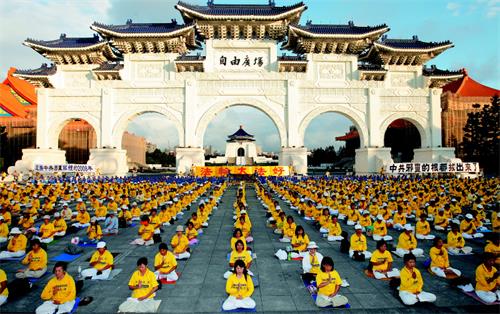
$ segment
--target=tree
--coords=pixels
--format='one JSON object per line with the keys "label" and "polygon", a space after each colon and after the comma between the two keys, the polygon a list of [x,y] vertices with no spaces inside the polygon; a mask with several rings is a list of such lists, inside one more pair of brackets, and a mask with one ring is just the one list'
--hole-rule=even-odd
{"label": "tree", "polygon": [[[460,146],[464,157],[464,161],[479,162],[485,173],[492,174],[499,174],[500,128],[500,98],[496,95],[491,98],[491,104],[486,105],[479,111],[469,112],[468,119],[464,129],[464,134],[463,141]],[[472,107],[476,109],[481,108],[481,105],[476,104]]]}

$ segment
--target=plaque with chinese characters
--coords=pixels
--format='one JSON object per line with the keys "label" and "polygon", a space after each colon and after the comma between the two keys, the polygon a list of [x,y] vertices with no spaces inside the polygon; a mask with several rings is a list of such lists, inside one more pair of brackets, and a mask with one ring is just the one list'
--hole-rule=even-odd
{"label": "plaque with chinese characters", "polygon": [[254,71],[261,71],[268,70],[269,60],[269,55],[267,50],[247,50],[243,51],[231,50],[224,50],[222,51],[218,51],[215,55],[214,66],[216,70],[223,71],[233,71],[237,72]]}

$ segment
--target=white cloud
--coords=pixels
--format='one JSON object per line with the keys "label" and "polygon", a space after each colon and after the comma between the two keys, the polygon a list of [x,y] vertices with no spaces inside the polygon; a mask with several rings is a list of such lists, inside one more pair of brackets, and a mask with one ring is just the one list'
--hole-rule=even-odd
{"label": "white cloud", "polygon": [[461,4],[454,2],[448,2],[446,8],[450,11],[451,11],[454,16],[456,16],[460,15]]}

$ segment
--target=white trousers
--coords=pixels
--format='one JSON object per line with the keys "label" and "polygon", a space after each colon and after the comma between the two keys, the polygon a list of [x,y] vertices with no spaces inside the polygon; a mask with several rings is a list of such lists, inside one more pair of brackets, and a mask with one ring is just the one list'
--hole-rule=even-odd
{"label": "white trousers", "polygon": [[45,238],[43,239],[39,237],[37,238],[39,239],[41,243],[46,243],[46,244],[50,243],[55,239],[53,238]]}
{"label": "white trousers", "polygon": [[62,232],[57,232],[53,235],[55,236],[57,236],[61,237],[66,235],[66,231],[60,231]]}
{"label": "white trousers", "polygon": [[102,274],[98,275],[97,272],[98,270],[94,268],[90,268],[86,269],[83,269],[81,273],[82,277],[91,277],[92,280],[106,280],[109,276],[111,272],[111,268],[105,269],[107,270],[102,271]]}
{"label": "white trousers", "polygon": [[470,254],[472,252],[472,248],[467,246],[464,247],[460,249],[458,248],[453,248],[449,247],[448,250],[451,253],[456,255],[463,254]]}
{"label": "white trousers", "polygon": [[382,279],[395,277],[399,277],[400,275],[400,273],[398,269],[396,268],[391,269],[393,270],[386,272],[388,273],[382,273],[377,271],[373,271],[374,277],[377,279]]}
{"label": "white trousers", "polygon": [[[363,253],[365,257],[366,260],[370,259],[372,255],[372,253],[368,251],[364,251]],[[354,254],[354,251],[353,250],[349,250],[349,256],[352,258]]]}
{"label": "white trousers", "polygon": [[168,281],[176,281],[178,280],[178,276],[175,270],[167,274],[162,274],[158,271],[156,271],[154,272],[158,280],[162,279],[166,279]]}
{"label": "white trousers", "polygon": [[[424,251],[421,249],[418,248],[411,250],[411,252],[415,257],[420,257],[424,255]],[[396,250],[396,254],[401,257],[402,257],[406,254],[410,253],[410,251],[401,248],[397,248]]]}
{"label": "white trousers", "polygon": [[393,227],[395,230],[403,230],[403,226],[401,224],[397,223],[398,224],[394,224]]}
{"label": "white trousers", "polygon": [[379,241],[383,239],[383,240],[387,241],[391,241],[393,240],[392,236],[387,235],[385,236],[375,235],[374,233],[373,238],[374,241]]}
{"label": "white trousers", "polygon": [[79,223],[73,223],[72,226],[79,228],[85,228],[91,225],[90,224],[90,223],[81,224]]}
{"label": "white trousers", "polygon": [[190,254],[189,252],[185,252],[183,253],[175,254],[175,258],[179,260],[186,259],[190,258]]}
{"label": "white trousers", "polygon": [[400,290],[399,295],[403,303],[407,305],[413,305],[417,303],[418,302],[434,302],[436,301],[436,297],[434,294],[426,292],[423,291],[418,294],[414,294],[406,291],[401,291]]}
{"label": "white trousers", "polygon": [[316,305],[319,307],[325,307],[330,306],[337,307],[347,305],[348,301],[347,297],[338,294],[332,297],[326,296],[327,295],[318,294],[316,300]]}
{"label": "white trousers", "polygon": [[118,234],[118,229],[111,228],[107,229],[109,228],[105,228],[104,230],[103,228],[103,234]]}
{"label": "white trousers", "polygon": [[480,238],[484,237],[484,234],[480,233],[471,234],[463,233],[462,234],[463,238],[467,239]]}
{"label": "white trousers", "polygon": [[429,234],[428,235],[416,234],[416,238],[420,240],[433,240],[435,237],[435,235]]}
{"label": "white trousers", "polygon": [[74,306],[75,302],[75,300],[71,300],[73,301],[69,301],[62,304],[55,304],[51,301],[46,301],[36,309],[36,314],[52,314],[56,312],[56,310],[58,314],[65,313],[70,313]]}
{"label": "white trousers", "polygon": [[129,297],[129,298],[119,306],[118,313],[156,313],[162,300],[146,299],[140,302],[138,299]]}
{"label": "white trousers", "polygon": [[223,310],[226,311],[234,310],[240,308],[251,309],[256,307],[256,303],[255,302],[251,297],[247,297],[240,300],[239,301],[236,297],[230,296],[224,301],[224,302],[222,306]]}
{"label": "white trousers", "polygon": [[9,297],[6,296],[0,296],[0,306],[1,306],[7,302],[7,298]]}
{"label": "white trousers", "polygon": [[96,217],[96,220],[99,221],[103,221],[107,218],[105,217]]}
{"label": "white trousers", "polygon": [[146,241],[141,238],[137,238],[139,239],[136,239],[129,244],[136,245],[143,245],[147,246],[152,245],[154,244],[154,240],[153,239]]}
{"label": "white trousers", "polygon": [[7,242],[8,238],[6,237],[0,237],[0,243],[4,243]]}
{"label": "white trousers", "polygon": [[283,243],[290,243],[291,241],[291,239],[287,237],[282,237],[284,238],[280,238],[279,241]]}
{"label": "white trousers", "polygon": [[[446,274],[444,270],[438,267],[431,267],[431,271],[439,277],[446,278]],[[459,270],[449,267],[446,269],[449,270],[456,274],[457,276],[461,276],[461,272]]]}
{"label": "white trousers", "polygon": [[19,257],[23,256],[25,253],[25,251],[19,251],[13,252],[7,251],[3,251],[1,252],[0,253],[0,259],[10,258]]}
{"label": "white trousers", "polygon": [[445,228],[438,225],[436,225],[435,224],[434,229],[440,231],[444,231],[445,229]]}
{"label": "white trousers", "polygon": [[328,233],[328,229],[323,227],[321,227],[319,231],[321,232],[319,233]]}
{"label": "white trousers", "polygon": [[329,241],[342,241],[344,238],[341,236],[328,236],[327,239]]}
{"label": "white trousers", "polygon": [[479,298],[486,303],[492,303],[500,300],[500,290],[498,290],[495,292],[487,291],[475,290],[476,293]]}
{"label": "white trousers", "polygon": [[15,276],[20,279],[27,278],[39,278],[43,276],[46,272],[47,270],[46,266],[45,268],[35,271],[29,269],[25,269],[24,271],[16,273]]}
{"label": "white trousers", "polygon": [[352,226],[353,226],[357,223],[356,222],[349,220],[347,221],[347,225]]}

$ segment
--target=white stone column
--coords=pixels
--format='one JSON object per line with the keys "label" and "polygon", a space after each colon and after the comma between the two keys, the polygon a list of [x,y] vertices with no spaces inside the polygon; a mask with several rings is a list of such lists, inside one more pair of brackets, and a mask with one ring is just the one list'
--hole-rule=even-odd
{"label": "white stone column", "polygon": [[361,148],[356,150],[354,170],[357,175],[371,175],[380,173],[381,168],[389,164],[393,163],[390,152],[391,148]]}
{"label": "white stone column", "polygon": [[184,142],[184,146],[189,147],[197,147],[196,132],[196,123],[198,120],[196,109],[197,109],[197,89],[195,81],[191,80],[185,80],[185,98],[183,111]]}
{"label": "white stone column", "polygon": [[[367,124],[368,134],[364,134],[368,138],[365,140],[368,144],[368,147],[375,147],[375,148],[384,146],[383,138],[383,134],[381,134],[380,125],[382,120],[380,116],[380,108],[381,106],[379,92],[380,90],[376,88],[369,88],[368,91],[368,98],[366,118]],[[365,148],[364,143],[360,143],[360,148]]]}
{"label": "white stone column", "polygon": [[101,137],[100,144],[101,142],[101,147],[113,147],[122,148],[121,143],[113,143],[113,118],[114,96],[114,90],[107,88],[102,88],[101,105],[101,110],[100,131]]}
{"label": "white stone column", "polygon": [[297,148],[289,147],[283,147],[280,153],[279,160],[279,165],[284,166],[292,166],[295,173],[304,175],[307,174],[307,149],[304,147]]}
{"label": "white stone column", "polygon": [[441,126],[442,122],[441,117],[441,96],[442,90],[436,88],[434,89],[429,89],[429,98],[430,102],[429,103],[430,107],[428,121],[429,128],[431,136],[430,147],[442,147],[442,130]]}
{"label": "white stone column", "polygon": [[203,166],[205,161],[204,150],[203,148],[182,147],[178,147],[176,150],[176,169],[178,174],[182,174],[186,175],[191,173],[192,166]]}
{"label": "white stone column", "polygon": [[35,168],[35,164],[43,165],[58,164],[66,164],[66,160],[65,156],[66,152],[65,150],[53,149],[41,148],[43,149],[23,149],[22,151],[23,155],[21,160],[16,161],[14,168],[18,173],[27,173]]}
{"label": "white stone column", "polygon": [[286,111],[284,112],[286,127],[286,135],[287,143],[281,143],[281,146],[290,147],[299,147],[303,146],[303,139],[300,138],[299,129],[299,118],[298,111],[299,113],[297,83],[295,80],[288,80],[287,89],[287,103],[284,109]]}
{"label": "white stone column", "polygon": [[[50,139],[48,130],[50,129],[48,125],[48,107],[49,97],[48,95],[49,91],[43,88],[39,88],[37,91],[37,104],[36,139],[36,147],[40,148],[44,148],[48,149],[50,146],[51,139]],[[51,148],[55,149],[58,147],[53,147]]]}
{"label": "white stone column", "polygon": [[123,176],[127,174],[128,170],[127,157],[126,150],[109,148],[100,148],[96,149],[90,149],[90,154],[88,164],[92,165],[96,168],[100,175],[109,176]]}

